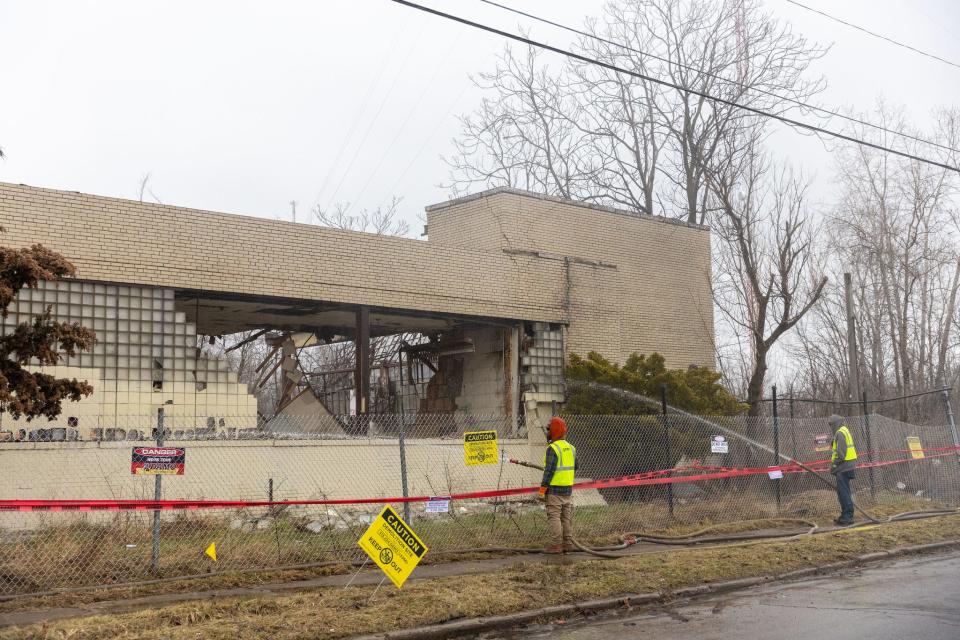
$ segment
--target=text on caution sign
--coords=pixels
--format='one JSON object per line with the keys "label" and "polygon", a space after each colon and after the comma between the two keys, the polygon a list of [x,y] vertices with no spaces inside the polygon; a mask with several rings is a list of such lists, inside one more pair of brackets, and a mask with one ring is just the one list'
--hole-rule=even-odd
{"label": "text on caution sign", "polygon": [[390,505],[386,505],[364,534],[358,541],[358,545],[398,588],[402,586],[429,549],[393,509]]}
{"label": "text on caution sign", "polygon": [[464,433],[464,447],[465,465],[472,466],[488,464],[495,464],[499,461],[499,457],[497,441],[497,432],[493,430],[484,431],[468,432]]}

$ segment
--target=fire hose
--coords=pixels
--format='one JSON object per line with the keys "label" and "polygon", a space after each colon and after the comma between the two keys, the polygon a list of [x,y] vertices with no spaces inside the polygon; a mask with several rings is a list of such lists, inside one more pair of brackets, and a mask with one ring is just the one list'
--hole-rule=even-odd
{"label": "fire hose", "polygon": [[[708,536],[704,535],[724,525],[713,525],[690,533],[673,536],[659,536],[641,532],[622,533],[617,544],[594,548],[588,547],[573,538],[574,546],[584,553],[607,559],[618,559],[625,556],[611,552],[624,550],[633,545],[643,542],[654,544],[677,546],[683,548],[714,548],[722,545],[724,548],[746,546],[763,543],[776,539],[791,540],[846,528],[858,526],[863,523],[856,523],[832,529],[821,529],[817,523],[803,518],[775,518],[769,519],[739,521],[740,524],[761,523],[794,523],[808,527],[805,531],[795,532],[746,532]],[[895,514],[879,520],[861,508],[856,507],[859,512],[863,514],[869,523],[880,525],[901,521],[959,514],[960,509],[940,509],[925,511],[912,511]],[[815,476],[835,489],[832,483],[807,464],[791,459],[791,463]],[[510,457],[509,462],[521,466],[542,471],[545,467]],[[498,548],[503,551],[512,550],[535,553],[540,550]]]}
{"label": "fire hose", "polygon": [[[733,534],[725,536],[716,536],[708,538],[698,538],[699,535],[717,527],[712,526],[693,533],[674,537],[656,536],[649,535],[642,532],[632,532],[621,535],[617,544],[596,548],[587,547],[574,538],[572,543],[581,551],[599,557],[609,559],[617,559],[624,556],[609,552],[622,550],[640,542],[645,542],[668,545],[695,545],[711,542],[734,541],[747,539],[759,542],[773,538],[786,537],[792,538],[811,534],[818,529],[818,525],[808,520],[787,518],[773,519],[764,522],[798,522],[809,527],[809,530],[798,534],[786,533],[765,534],[761,536],[754,534]],[[510,457],[509,462],[516,465],[543,471],[543,466]]]}

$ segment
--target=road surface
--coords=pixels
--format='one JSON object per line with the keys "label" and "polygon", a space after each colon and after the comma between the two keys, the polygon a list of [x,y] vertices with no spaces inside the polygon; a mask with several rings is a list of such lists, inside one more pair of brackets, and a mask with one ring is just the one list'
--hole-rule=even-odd
{"label": "road surface", "polygon": [[701,640],[793,640],[800,638],[823,640],[948,640],[960,638],[960,553],[947,555],[912,557],[892,563],[820,578],[760,587],[738,592],[679,602],[638,613],[601,615],[589,619],[539,626],[495,637],[512,640],[551,639],[556,640],[675,640],[695,638]]}

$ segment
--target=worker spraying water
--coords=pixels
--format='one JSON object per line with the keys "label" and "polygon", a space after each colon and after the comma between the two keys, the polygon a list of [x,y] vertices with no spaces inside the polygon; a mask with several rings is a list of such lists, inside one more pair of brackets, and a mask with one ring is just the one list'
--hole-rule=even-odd
{"label": "worker spraying water", "polygon": [[577,464],[575,447],[565,440],[567,429],[566,421],[555,415],[550,421],[548,427],[548,443],[544,458],[544,472],[538,494],[539,499],[545,501],[549,527],[551,534],[551,545],[543,551],[548,554],[556,554],[577,551],[573,537],[573,498],[572,494]]}

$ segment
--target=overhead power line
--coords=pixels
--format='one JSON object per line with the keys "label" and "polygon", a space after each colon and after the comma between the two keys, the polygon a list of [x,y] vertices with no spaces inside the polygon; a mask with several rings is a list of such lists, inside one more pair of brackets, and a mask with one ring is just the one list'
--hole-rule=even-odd
{"label": "overhead power line", "polygon": [[[628,45],[530,13],[490,0],[478,0],[484,3],[501,9],[581,36],[586,37],[653,59],[685,69],[725,82],[738,85],[738,81],[708,71],[635,48]],[[901,131],[885,127],[872,122],[786,96],[758,87],[749,87],[749,90],[787,102],[791,103],[803,108],[843,119],[884,132],[900,136],[914,141],[933,146],[955,153],[960,153],[958,149]]]}
{"label": "overhead power line", "polygon": [[867,29],[856,24],[843,20],[825,12],[793,0],[785,0],[789,3],[806,10],[820,15],[834,21],[872,36],[883,40],[894,45],[954,67],[960,69],[960,64],[948,60],[934,54],[929,53],[883,35]]}
{"label": "overhead power line", "polygon": [[[421,103],[434,83],[442,68],[449,59],[459,42],[460,36],[459,34],[451,43],[445,55],[437,59],[437,64],[431,76],[421,90],[419,95],[408,111],[407,115],[396,130],[393,137],[382,153],[380,158],[361,188],[360,194],[354,202],[362,202],[368,187],[374,178],[413,117],[418,111]],[[346,210],[351,209],[348,204]],[[391,193],[385,197],[391,197]]]}
{"label": "overhead power line", "polygon": [[[360,104],[360,108],[355,113],[352,124],[344,137],[332,163],[326,173],[320,188],[314,200],[315,204],[319,207],[321,198],[326,190],[331,178],[338,169],[340,165],[340,159],[352,140],[355,132],[361,121],[362,114],[366,111],[367,105],[386,68],[387,65],[381,65],[378,70],[377,74],[372,79]],[[395,37],[393,44],[396,44],[397,40]],[[393,48],[391,45],[388,50]]]}
{"label": "overhead power line", "polygon": [[663,86],[672,88],[680,92],[695,95],[714,102],[780,121],[792,126],[889,153],[948,170],[960,173],[960,168],[941,162],[890,148],[817,126],[709,94],[695,89],[684,87],[675,83],[630,70],[522,36],[406,0],[390,0],[396,3],[474,28],[485,31],[531,46],[547,50],[586,63],[592,64]]}
{"label": "overhead power line", "polygon": [[[351,174],[352,169],[373,129],[391,96],[404,70],[419,42],[419,36],[422,32],[422,27],[413,45],[407,52],[393,78],[376,111],[367,126],[361,139],[354,152],[333,193],[329,199],[327,206],[324,210],[328,210],[336,205],[336,197],[344,183]],[[347,203],[344,213],[351,208],[352,204]]]}
{"label": "overhead power line", "polygon": [[385,196],[378,206],[380,209],[384,206],[393,193],[394,195],[397,189],[410,170],[416,163],[423,154],[436,135],[441,131],[440,125],[444,123],[462,99],[467,90],[472,86],[467,81],[454,99],[439,118],[433,120],[434,125],[426,136],[424,136],[421,144],[416,153],[412,156],[403,170],[398,176],[389,190],[385,192]]}

